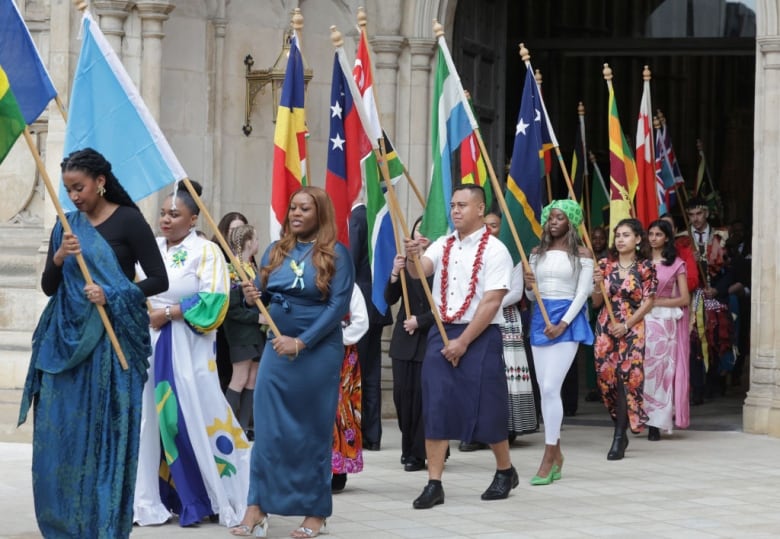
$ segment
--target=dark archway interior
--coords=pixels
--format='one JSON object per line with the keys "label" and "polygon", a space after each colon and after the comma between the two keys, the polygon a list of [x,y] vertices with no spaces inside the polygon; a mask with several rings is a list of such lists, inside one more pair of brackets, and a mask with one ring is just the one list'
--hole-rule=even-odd
{"label": "dark archway interior", "polygon": [[[530,49],[533,68],[541,70],[546,105],[565,160],[570,160],[578,120],[577,103],[582,100],[586,109],[586,134],[588,147],[595,153],[605,176],[608,172],[607,87],[602,75],[602,63],[609,63],[614,73],[613,82],[622,126],[633,147],[641,93],[643,65],[648,65],[654,74],[651,83],[653,109],[662,109],[687,186],[693,189],[698,165],[697,138],[702,140],[712,181],[722,200],[723,211],[719,219],[723,223],[752,214],[753,139],[755,78],[755,17],[753,2],[727,2],[723,0],[586,0],[460,0],[456,16],[452,52],[465,86],[471,90],[485,139],[499,175],[510,157],[525,68],[517,52],[520,41]],[[565,195],[563,180],[555,166],[552,181],[555,196]]]}

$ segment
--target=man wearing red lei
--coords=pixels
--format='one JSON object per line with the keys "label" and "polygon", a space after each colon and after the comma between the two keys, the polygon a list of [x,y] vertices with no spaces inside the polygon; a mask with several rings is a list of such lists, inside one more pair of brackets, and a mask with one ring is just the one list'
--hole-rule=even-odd
{"label": "man wearing red lei", "polygon": [[412,278],[433,276],[433,298],[447,335],[446,346],[437,327],[431,328],[422,371],[423,416],[428,464],[429,482],[413,504],[416,509],[426,509],[444,502],[444,492],[441,481],[449,440],[480,440],[489,444],[495,456],[497,469],[491,484],[482,495],[483,500],[504,499],[518,484],[517,473],[511,462],[506,430],[508,415],[506,375],[502,354],[502,337],[498,326],[503,320],[501,302],[510,285],[513,262],[505,246],[489,233],[483,222],[485,196],[481,186],[465,184],[453,189],[450,207],[455,232],[434,241],[423,255],[419,242],[411,239],[405,241],[407,257],[419,257],[424,275],[419,275],[415,264],[409,263],[407,267]]}

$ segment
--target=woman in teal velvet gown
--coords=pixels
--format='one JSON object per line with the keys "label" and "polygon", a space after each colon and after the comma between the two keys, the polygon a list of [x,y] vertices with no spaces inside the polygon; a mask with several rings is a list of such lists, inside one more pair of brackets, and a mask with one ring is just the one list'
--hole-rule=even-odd
{"label": "woman in teal velvet gown", "polygon": [[[66,214],[73,233],[65,232],[59,222],[53,227],[41,288],[50,298],[33,335],[32,355],[18,423],[25,422],[31,403],[34,407],[32,478],[37,523],[44,538],[127,538],[132,530],[132,509],[141,416],[141,395],[146,375],[150,345],[145,297],[167,290],[168,278],[150,227],[111,171],[111,166],[102,155],[91,149],[75,151],[62,162],[63,182],[67,194],[78,210]],[[96,305],[105,307],[129,367],[123,370],[99,317]],[[81,253],[94,283],[86,284],[75,257]],[[139,262],[147,278],[133,283],[134,267]]]}
{"label": "woman in teal velvet gown", "polygon": [[[344,353],[341,322],[348,312],[354,281],[354,267],[346,248],[337,242],[333,206],[325,191],[316,187],[303,187],[294,194],[290,201],[281,239],[269,246],[262,258],[259,276],[259,288],[281,335],[275,335],[270,330],[257,377],[254,412],[257,436],[252,452],[248,508],[241,525],[231,530],[234,535],[252,535],[262,537],[268,532],[268,513],[305,516],[301,526],[292,532],[292,537],[313,537],[322,532],[325,520],[332,513],[331,476],[331,452],[333,421],[337,406],[341,365]],[[246,302],[253,302],[258,296],[258,289],[250,283],[244,283]]]}

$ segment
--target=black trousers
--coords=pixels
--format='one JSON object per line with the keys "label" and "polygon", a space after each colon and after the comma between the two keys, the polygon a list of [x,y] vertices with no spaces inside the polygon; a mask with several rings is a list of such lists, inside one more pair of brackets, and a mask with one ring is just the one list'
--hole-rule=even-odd
{"label": "black trousers", "polygon": [[362,407],[362,431],[364,443],[380,444],[382,435],[381,414],[381,339],[383,328],[382,324],[370,324],[368,332],[364,336],[357,344],[359,361],[361,369]]}
{"label": "black trousers", "polygon": [[393,381],[393,398],[397,415],[399,428],[402,435],[402,457],[412,457],[422,460],[426,459],[424,425],[422,415],[422,395],[421,382],[422,362],[392,359]]}

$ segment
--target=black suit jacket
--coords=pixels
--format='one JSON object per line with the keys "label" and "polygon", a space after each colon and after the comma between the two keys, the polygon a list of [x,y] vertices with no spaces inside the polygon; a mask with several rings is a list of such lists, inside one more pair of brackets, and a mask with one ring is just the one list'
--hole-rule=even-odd
{"label": "black suit jacket", "polygon": [[[420,280],[411,278],[407,272],[406,279],[411,314],[417,316],[418,329],[411,335],[404,330],[403,323],[406,318],[406,310],[402,295],[402,287],[400,277],[394,284],[391,278],[386,285],[384,294],[387,305],[392,305],[401,299],[401,305],[397,315],[389,350],[389,354],[392,359],[422,362],[425,356],[427,337],[430,328],[435,322],[434,317]],[[428,280],[429,285],[433,284],[431,276]]]}
{"label": "black suit jacket", "polygon": [[368,308],[370,324],[388,325],[392,323],[392,317],[389,311],[384,315],[378,312],[372,301],[372,279],[368,248],[368,229],[366,207],[363,203],[352,209],[349,221],[349,248],[355,267],[355,282],[362,292]]}

